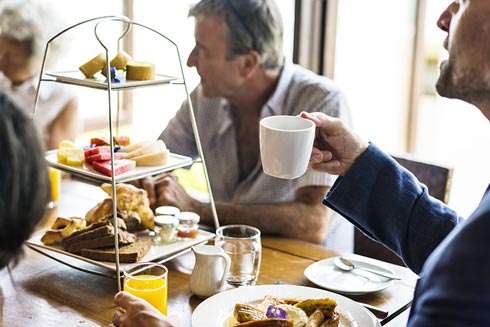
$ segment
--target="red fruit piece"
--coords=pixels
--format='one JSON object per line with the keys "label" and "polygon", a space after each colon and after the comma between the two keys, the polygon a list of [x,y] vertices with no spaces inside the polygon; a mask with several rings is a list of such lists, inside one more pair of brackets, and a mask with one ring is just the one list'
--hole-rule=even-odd
{"label": "red fruit piece", "polygon": [[[126,159],[122,159],[120,160],[115,160],[114,165],[114,172],[116,176],[126,172],[135,168],[137,166],[136,165],[135,161]],[[105,175],[110,177],[112,176],[111,165],[110,161],[97,161],[93,163],[93,168],[97,171]]]}
{"label": "red fruit piece", "polygon": [[108,139],[105,137],[94,137],[96,138],[91,138],[90,144],[95,144],[97,146],[101,146],[110,144],[109,139]]}
{"label": "red fruit piece", "polygon": [[129,136],[115,136],[113,137],[114,143],[115,143],[120,146],[125,146],[130,145],[130,140]]}
{"label": "red fruit piece", "polygon": [[[111,153],[109,152],[101,152],[103,153],[96,154],[85,158],[85,162],[88,164],[92,164],[98,161],[108,161],[110,162],[111,157]],[[114,158],[115,160],[119,159],[123,159],[123,154],[117,153],[114,154]]]}
{"label": "red fruit piece", "polygon": [[104,153],[110,153],[110,146],[97,146],[97,147],[89,149],[84,151],[84,155],[85,159],[93,155]]}

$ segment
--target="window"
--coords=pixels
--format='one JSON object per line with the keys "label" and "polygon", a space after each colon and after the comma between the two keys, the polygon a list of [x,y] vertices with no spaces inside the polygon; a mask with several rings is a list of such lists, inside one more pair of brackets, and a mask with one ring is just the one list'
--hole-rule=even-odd
{"label": "window", "polygon": [[[449,205],[464,217],[468,216],[478,204],[490,178],[490,155],[487,150],[490,137],[488,122],[477,109],[461,101],[442,98],[436,94],[434,86],[439,74],[439,61],[448,55],[442,46],[446,34],[438,29],[436,23],[439,16],[450,2],[434,0],[419,1],[401,0],[375,0],[367,2],[360,0],[338,1],[335,61],[334,77],[348,96],[353,111],[354,127],[363,137],[381,146],[385,151],[395,154],[408,151],[409,137],[413,139],[413,152],[417,157],[454,167],[454,172]],[[414,47],[419,37],[422,49],[420,71],[415,62]],[[415,118],[413,126],[408,123],[412,114]],[[410,93],[413,86],[415,95],[412,100]],[[409,101],[413,101],[412,112]]]}
{"label": "window", "polygon": [[[92,0],[72,2],[53,0],[63,14],[68,26],[84,20],[106,15],[129,15],[136,22],[154,29],[168,37],[178,45],[184,74],[189,93],[199,84],[199,77],[195,69],[186,67],[187,58],[194,45],[194,20],[187,17],[189,8],[198,0],[162,0],[158,1],[144,0],[96,1]],[[174,115],[185,98],[184,88],[180,86],[152,87],[130,91],[130,101],[122,101],[122,123],[128,123],[124,130],[136,140],[156,138]],[[157,72],[174,76],[180,76],[180,71],[175,50],[155,34],[142,28],[134,27],[132,56],[136,60],[146,61],[155,63]],[[79,95],[80,117],[84,124],[84,131],[104,128],[108,125],[107,102],[107,92],[97,90],[73,87]],[[60,70],[72,70],[96,55],[103,50],[95,39],[92,24],[69,35],[69,49],[60,65]],[[284,50],[287,58],[291,58],[293,49],[294,9],[294,0],[281,0],[276,2],[282,12],[284,23]],[[120,31],[114,30],[115,36]],[[123,92],[112,92],[115,94]]]}
{"label": "window", "polygon": [[441,162],[454,167],[454,173],[450,201],[450,205],[463,217],[469,216],[478,204],[490,180],[490,154],[488,150],[488,140],[490,140],[490,132],[487,119],[473,106],[461,101],[443,98],[437,95],[434,86],[439,74],[439,64],[442,58],[447,58],[447,51],[441,46],[447,34],[438,29],[436,25],[437,20],[444,9],[449,5],[449,1],[428,0],[426,10],[426,22],[424,30],[424,57],[425,66],[423,78],[422,93],[419,103],[416,139],[416,154],[420,156],[437,162]]}

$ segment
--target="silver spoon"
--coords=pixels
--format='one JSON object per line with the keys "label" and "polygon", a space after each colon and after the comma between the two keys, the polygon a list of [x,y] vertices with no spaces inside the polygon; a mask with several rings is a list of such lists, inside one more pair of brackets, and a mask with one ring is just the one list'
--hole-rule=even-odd
{"label": "silver spoon", "polygon": [[396,280],[400,280],[401,278],[392,274],[381,271],[378,270],[365,267],[359,267],[354,264],[354,263],[347,259],[342,257],[338,257],[333,260],[333,261],[336,266],[340,269],[346,271],[352,271],[355,269],[362,270],[384,277],[390,279]]}

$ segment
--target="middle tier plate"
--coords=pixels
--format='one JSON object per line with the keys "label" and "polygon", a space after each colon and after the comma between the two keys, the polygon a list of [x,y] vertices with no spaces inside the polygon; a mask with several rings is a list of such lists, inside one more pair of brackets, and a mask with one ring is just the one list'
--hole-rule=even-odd
{"label": "middle tier plate", "polygon": [[[126,182],[168,171],[178,168],[188,166],[193,163],[192,158],[176,154],[170,153],[167,164],[159,166],[137,167],[129,171],[116,176],[115,179],[116,183]],[[112,181],[111,177],[102,174],[94,170],[91,166],[84,163],[82,166],[73,166],[62,164],[57,162],[57,150],[53,150],[46,152],[46,159],[51,167],[89,179],[100,182],[110,182]]]}

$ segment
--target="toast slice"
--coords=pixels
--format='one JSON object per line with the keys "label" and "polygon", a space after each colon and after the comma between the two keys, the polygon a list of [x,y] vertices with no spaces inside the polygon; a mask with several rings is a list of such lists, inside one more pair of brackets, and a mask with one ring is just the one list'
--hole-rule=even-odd
{"label": "toast slice", "polygon": [[[108,222],[96,223],[84,230],[79,231],[62,240],[62,245],[65,249],[67,251],[71,253],[79,253],[84,248],[97,248],[110,246],[114,244],[114,240],[115,228]],[[120,244],[128,244],[136,242],[136,236],[119,228],[118,231],[118,239]]]}
{"label": "toast slice", "polygon": [[[146,254],[149,250],[151,246],[151,238],[142,238],[131,244],[122,246],[119,247],[119,261],[122,263],[133,263],[141,260]],[[82,256],[93,260],[100,261],[115,262],[115,250],[114,246],[109,248],[91,249],[82,249],[81,254]]]}
{"label": "toast slice", "polygon": [[[68,246],[67,251],[71,253],[78,253],[82,251],[82,249],[94,249],[106,247],[114,245],[114,235],[109,235],[103,237],[86,240],[72,244]],[[119,230],[118,235],[118,241],[120,245],[125,245],[134,243],[136,240],[136,235],[123,231]]]}

